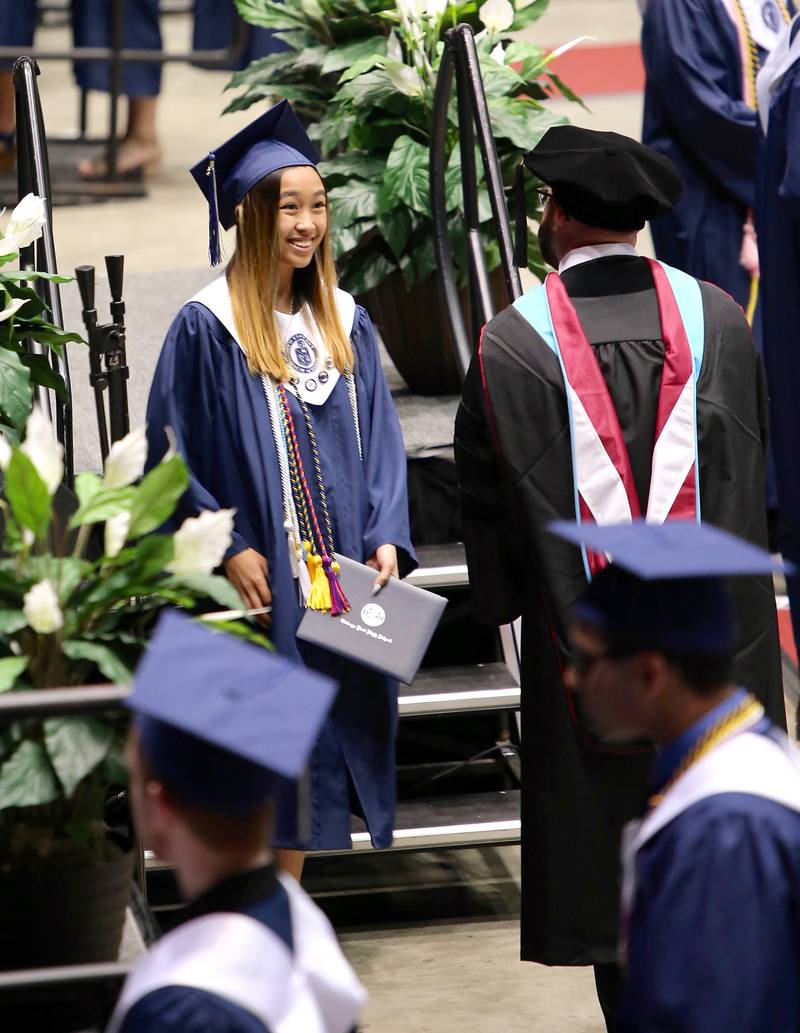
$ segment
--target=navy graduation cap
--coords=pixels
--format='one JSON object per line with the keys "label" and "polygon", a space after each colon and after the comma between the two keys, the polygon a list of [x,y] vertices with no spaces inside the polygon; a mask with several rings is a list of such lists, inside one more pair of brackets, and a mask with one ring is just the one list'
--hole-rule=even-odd
{"label": "navy graduation cap", "polygon": [[273,793],[277,780],[296,781],[301,775],[336,694],[335,683],[266,650],[170,611],[161,617],[146,653],[137,669],[127,705],[135,714],[141,750],[156,776],[183,802],[227,814],[247,814]]}
{"label": "navy graduation cap", "polygon": [[736,614],[724,578],[731,576],[766,574],[782,570],[792,573],[791,565],[771,556],[767,551],[711,525],[682,519],[659,524],[637,520],[628,523],[602,526],[561,521],[550,523],[547,530],[565,540],[608,555],[612,563],[595,577],[574,606],[573,615],[578,621],[597,628],[618,652],[654,649],[686,655],[725,657],[733,650],[736,637]]}
{"label": "navy graduation cap", "polygon": [[288,101],[282,100],[203,158],[189,170],[206,198],[209,208],[209,253],[212,266],[220,262],[218,222],[227,230],[234,224],[236,207],[255,184],[274,171],[293,166],[319,164],[320,156]]}

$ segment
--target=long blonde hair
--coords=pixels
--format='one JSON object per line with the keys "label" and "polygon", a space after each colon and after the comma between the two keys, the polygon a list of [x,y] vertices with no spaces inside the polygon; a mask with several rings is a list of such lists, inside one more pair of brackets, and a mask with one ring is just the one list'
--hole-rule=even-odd
{"label": "long blonde hair", "polygon": [[[289,380],[290,374],[283,352],[283,342],[274,314],[279,286],[278,259],[280,246],[278,220],[282,170],[277,170],[258,182],[244,198],[237,221],[237,238],[236,249],[227,271],[234,321],[251,372],[255,374],[267,373],[279,380]],[[294,270],[292,287],[295,302],[309,305],[336,368],[343,373],[346,366],[353,368],[353,349],[340,321],[335,298],[336,275],[327,230],[308,267]]]}

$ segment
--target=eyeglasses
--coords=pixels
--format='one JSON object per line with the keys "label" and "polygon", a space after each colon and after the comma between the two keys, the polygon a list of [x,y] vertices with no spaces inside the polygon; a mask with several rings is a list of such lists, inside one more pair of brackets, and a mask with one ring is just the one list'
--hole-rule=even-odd
{"label": "eyeglasses", "polygon": [[539,204],[542,208],[546,206],[549,201],[553,197],[552,190],[546,189],[537,189],[536,193],[538,198]]}

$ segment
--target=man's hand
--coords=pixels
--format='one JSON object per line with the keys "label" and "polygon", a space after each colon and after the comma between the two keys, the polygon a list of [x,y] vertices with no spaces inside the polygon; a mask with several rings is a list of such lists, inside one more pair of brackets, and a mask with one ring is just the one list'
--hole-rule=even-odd
{"label": "man's hand", "polygon": [[[272,605],[272,596],[269,584],[269,573],[267,559],[253,548],[247,548],[224,562],[226,575],[237,590],[248,609],[256,609]],[[271,622],[271,614],[257,615],[257,621],[268,627]]]}
{"label": "man's hand", "polygon": [[385,544],[378,547],[371,557],[366,561],[366,565],[380,572],[374,584],[373,595],[377,594],[388,582],[390,577],[398,577],[397,549],[394,545]]}

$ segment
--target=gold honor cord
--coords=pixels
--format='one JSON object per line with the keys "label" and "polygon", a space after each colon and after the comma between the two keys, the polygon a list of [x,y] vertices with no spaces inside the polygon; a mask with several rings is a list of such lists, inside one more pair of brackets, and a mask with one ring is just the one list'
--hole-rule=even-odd
{"label": "gold honor cord", "polygon": [[649,798],[648,805],[651,810],[660,804],[666,794],[686,772],[695,763],[725,739],[761,719],[764,714],[763,707],[755,698],[748,694],[740,705],[719,719],[697,742],[683,759],[660,792]]}
{"label": "gold honor cord", "polygon": [[[747,66],[743,69],[743,93],[745,102],[753,111],[757,110],[757,77],[760,70],[760,63],[757,44],[754,39],[740,0],[732,0],[738,17],[740,33],[744,41],[743,55]],[[758,302],[759,290],[759,276],[752,276],[746,314],[747,321],[752,327]],[[784,0],[774,0],[786,24],[790,24],[792,19]],[[753,213],[749,213],[750,219]]]}

